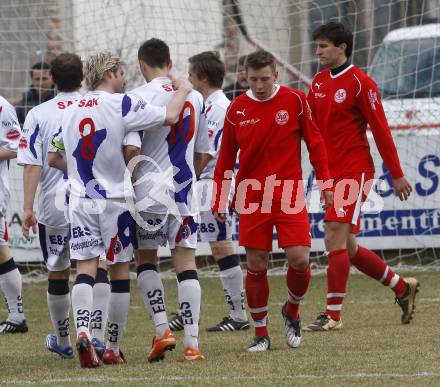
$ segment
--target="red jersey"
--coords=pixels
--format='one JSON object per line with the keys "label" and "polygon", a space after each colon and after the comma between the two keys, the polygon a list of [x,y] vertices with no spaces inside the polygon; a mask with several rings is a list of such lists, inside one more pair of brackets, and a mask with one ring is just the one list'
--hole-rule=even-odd
{"label": "red jersey", "polygon": [[314,77],[308,98],[314,117],[326,144],[329,160],[329,167],[333,178],[356,173],[374,173],[374,166],[366,133],[367,125],[369,125],[380,154],[393,178],[397,179],[403,176],[396,148],[387,121],[376,84],[373,80],[357,67],[351,65],[336,75],[332,75],[329,69],[321,71]]}
{"label": "red jersey", "polygon": [[300,91],[277,85],[277,89],[269,99],[262,101],[255,98],[250,90],[233,100],[226,113],[222,141],[214,176],[214,180],[218,188],[213,201],[213,211],[218,211],[221,193],[221,189],[225,171],[233,171],[238,150],[240,167],[236,177],[236,188],[244,179],[255,179],[261,184],[261,189],[248,189],[246,193],[246,201],[262,202],[266,178],[273,175],[282,183],[275,187],[272,198],[273,202],[281,202],[284,183],[289,180],[294,182],[292,194],[289,199],[292,204],[295,199],[298,182],[302,180],[301,157],[301,138],[305,139],[310,155],[310,160],[317,172],[317,179],[326,180],[330,178],[327,162],[327,154],[324,143],[319,130],[312,119],[312,115],[305,94]]}

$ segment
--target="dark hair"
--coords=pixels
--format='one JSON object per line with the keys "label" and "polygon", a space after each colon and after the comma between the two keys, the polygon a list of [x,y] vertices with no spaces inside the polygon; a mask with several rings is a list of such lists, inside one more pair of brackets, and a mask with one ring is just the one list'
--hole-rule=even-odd
{"label": "dark hair", "polygon": [[41,70],[45,71],[49,71],[51,69],[51,65],[49,63],[45,62],[37,62],[31,67],[30,71],[30,75],[32,78],[33,72],[34,70],[41,71]]}
{"label": "dark hair", "polygon": [[245,62],[245,69],[251,68],[257,70],[258,70],[267,66],[270,66],[273,71],[276,72],[276,65],[275,58],[270,52],[263,50],[259,50],[247,55]]}
{"label": "dark hair", "polygon": [[206,76],[208,80],[209,85],[213,87],[220,88],[222,87],[223,82],[225,74],[225,66],[220,57],[219,53],[214,51],[205,51],[189,58],[189,63],[193,66],[193,70],[199,78]]}
{"label": "dark hair", "polygon": [[50,71],[54,82],[57,86],[60,91],[72,91],[76,90],[81,87],[81,83],[83,79],[83,65],[80,57],[75,54],[69,53],[62,53],[55,58],[52,63]]}
{"label": "dark hair", "polygon": [[163,41],[157,38],[153,38],[144,42],[140,47],[138,51],[138,59],[144,62],[151,67],[160,68],[167,66],[171,63],[170,53],[168,45]]}
{"label": "dark hair", "polygon": [[246,61],[247,55],[243,55],[239,57],[238,64],[240,66],[244,66]]}
{"label": "dark hair", "polygon": [[337,22],[330,22],[316,28],[313,33],[313,40],[315,41],[318,39],[324,39],[328,40],[336,46],[340,46],[344,42],[346,45],[345,53],[348,59],[351,56],[353,47],[353,36],[352,32],[341,23]]}

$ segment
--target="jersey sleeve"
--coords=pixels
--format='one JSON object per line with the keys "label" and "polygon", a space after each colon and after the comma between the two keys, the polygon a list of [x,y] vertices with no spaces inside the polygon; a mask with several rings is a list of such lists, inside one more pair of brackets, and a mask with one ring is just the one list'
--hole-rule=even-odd
{"label": "jersey sleeve", "polygon": [[120,101],[122,118],[125,127],[127,131],[137,131],[153,129],[164,124],[166,117],[166,106],[154,106],[141,98],[136,96],[133,94],[125,94]]}
{"label": "jersey sleeve", "polygon": [[142,141],[144,133],[140,131],[136,131],[138,132],[130,132],[125,135],[123,142],[123,146],[133,146],[139,148],[141,148]]}
{"label": "jersey sleeve", "polygon": [[[213,213],[217,211],[221,208],[226,208],[226,204],[229,200],[228,196],[230,191],[236,158],[239,147],[236,136],[236,124],[229,115],[231,111],[232,103],[226,113],[223,130],[222,141],[218,154],[218,158],[214,174],[214,181],[216,189],[213,192],[212,209]],[[225,172],[230,170],[230,177],[225,177]],[[223,187],[224,183],[227,186]]]}
{"label": "jersey sleeve", "polygon": [[210,148],[209,141],[208,133],[206,125],[206,119],[203,107],[200,113],[196,113],[200,115],[199,116],[197,122],[198,120],[198,126],[196,134],[195,142],[194,147],[194,151],[198,153],[209,153]]}
{"label": "jersey sleeve", "polygon": [[317,126],[313,118],[310,106],[304,94],[302,93],[299,95],[302,106],[301,107],[301,111],[298,116],[299,121],[303,137],[309,152],[310,161],[316,172],[317,180],[326,180],[330,179],[330,174],[328,164],[328,157],[325,143]]}
{"label": "jersey sleeve", "polygon": [[397,151],[386,117],[381,100],[379,92],[376,85],[372,79],[368,77],[361,82],[361,89],[358,98],[358,105],[370,127],[379,152],[393,179],[401,178],[404,175],[400,165],[400,163]]}
{"label": "jersey sleeve", "polygon": [[43,144],[40,125],[35,118],[32,109],[26,117],[24,124],[23,123],[22,137],[18,151],[17,157],[17,161],[19,165],[34,165],[43,166]]}
{"label": "jersey sleeve", "polygon": [[220,148],[224,125],[225,115],[225,110],[221,107],[213,104],[211,110],[207,112],[206,117],[206,125],[209,141],[209,154],[214,158],[215,158]]}
{"label": "jersey sleeve", "polygon": [[312,83],[308,92],[307,97],[307,101],[311,110],[314,121],[316,122],[316,110],[314,104],[315,103],[313,93],[313,81],[315,80],[312,80]]}
{"label": "jersey sleeve", "polygon": [[10,151],[17,152],[18,147],[21,136],[20,125],[19,125],[16,113],[12,105],[9,104],[5,99],[0,102],[0,125],[1,129],[0,134],[0,147]]}

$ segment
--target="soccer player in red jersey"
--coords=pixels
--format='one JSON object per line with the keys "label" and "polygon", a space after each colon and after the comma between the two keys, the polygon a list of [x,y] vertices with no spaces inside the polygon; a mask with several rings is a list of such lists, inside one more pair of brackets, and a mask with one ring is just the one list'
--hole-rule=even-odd
{"label": "soccer player in red jersey", "polygon": [[[248,56],[246,62],[247,79],[250,90],[233,100],[226,113],[222,142],[214,175],[217,190],[213,198],[212,210],[217,220],[225,222],[229,189],[238,151],[240,167],[236,177],[236,191],[231,205],[240,216],[239,243],[246,248],[247,270],[245,286],[248,305],[255,325],[255,336],[247,350],[251,352],[261,352],[270,349],[270,341],[267,326],[269,289],[267,275],[269,253],[272,248],[273,226],[277,228],[279,245],[284,248],[289,265],[287,275],[288,299],[282,309],[285,325],[286,344],[294,349],[301,344],[301,328],[298,310],[300,302],[307,290],[310,279],[309,254],[310,246],[310,225],[304,202],[301,163],[301,138],[305,139],[310,155],[310,159],[317,172],[317,178],[323,181],[329,179],[327,154],[323,140],[314,122],[304,93],[276,84],[277,74],[274,57],[267,51],[257,51]],[[322,196],[326,207],[332,203],[332,189],[324,191]]]}
{"label": "soccer player in red jersey", "polygon": [[410,323],[414,310],[414,302],[418,286],[417,280],[413,278],[404,279],[398,275],[374,252],[357,244],[355,236],[360,229],[360,209],[373,183],[374,167],[366,132],[368,124],[381,156],[391,174],[396,195],[403,201],[408,199],[412,189],[401,168],[396,148],[385,115],[377,87],[373,80],[348,61],[352,51],[353,35],[342,23],[331,22],[317,28],[313,34],[320,65],[326,68],[314,77],[308,98],[314,117],[325,141],[329,159],[329,167],[334,183],[334,205],[328,208],[325,215],[325,244],[329,253],[327,275],[328,288],[327,295],[327,307],[324,313],[319,314],[315,322],[311,323],[305,330],[318,331],[336,330],[342,327],[341,310],[349,274],[350,262],[360,271],[394,290],[397,302],[402,309],[402,324]]}

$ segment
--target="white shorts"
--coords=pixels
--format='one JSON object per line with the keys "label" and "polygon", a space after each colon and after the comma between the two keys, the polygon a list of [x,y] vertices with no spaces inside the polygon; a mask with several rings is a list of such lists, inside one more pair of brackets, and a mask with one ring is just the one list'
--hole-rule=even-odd
{"label": "white shorts", "polygon": [[156,214],[141,212],[140,214],[145,224],[141,226],[137,225],[137,242],[139,250],[156,250],[160,246],[164,246],[168,243],[171,250],[177,246],[179,247],[195,249],[197,244],[197,236],[198,224],[195,218],[191,216],[182,217],[182,223],[173,215]]}
{"label": "white shorts", "polygon": [[70,255],[72,260],[85,260],[105,254],[108,264],[130,262],[133,256],[133,251],[136,240],[136,225],[124,202],[107,199],[80,199],[76,198],[73,202],[72,199],[69,204],[69,215],[71,223],[70,248]]}
{"label": "white shorts", "polygon": [[69,249],[68,245],[69,237],[69,226],[61,227],[53,227],[38,223],[38,228],[40,244],[44,260],[48,270],[53,272],[64,271],[70,267]]}
{"label": "white shorts", "polygon": [[232,220],[229,214],[225,222],[220,222],[215,219],[211,211],[205,211],[200,213],[200,223],[198,236],[200,242],[208,242],[230,240],[232,236]]}
{"label": "white shorts", "polygon": [[0,215],[0,245],[8,245],[8,233],[7,224],[6,220],[4,216]]}

